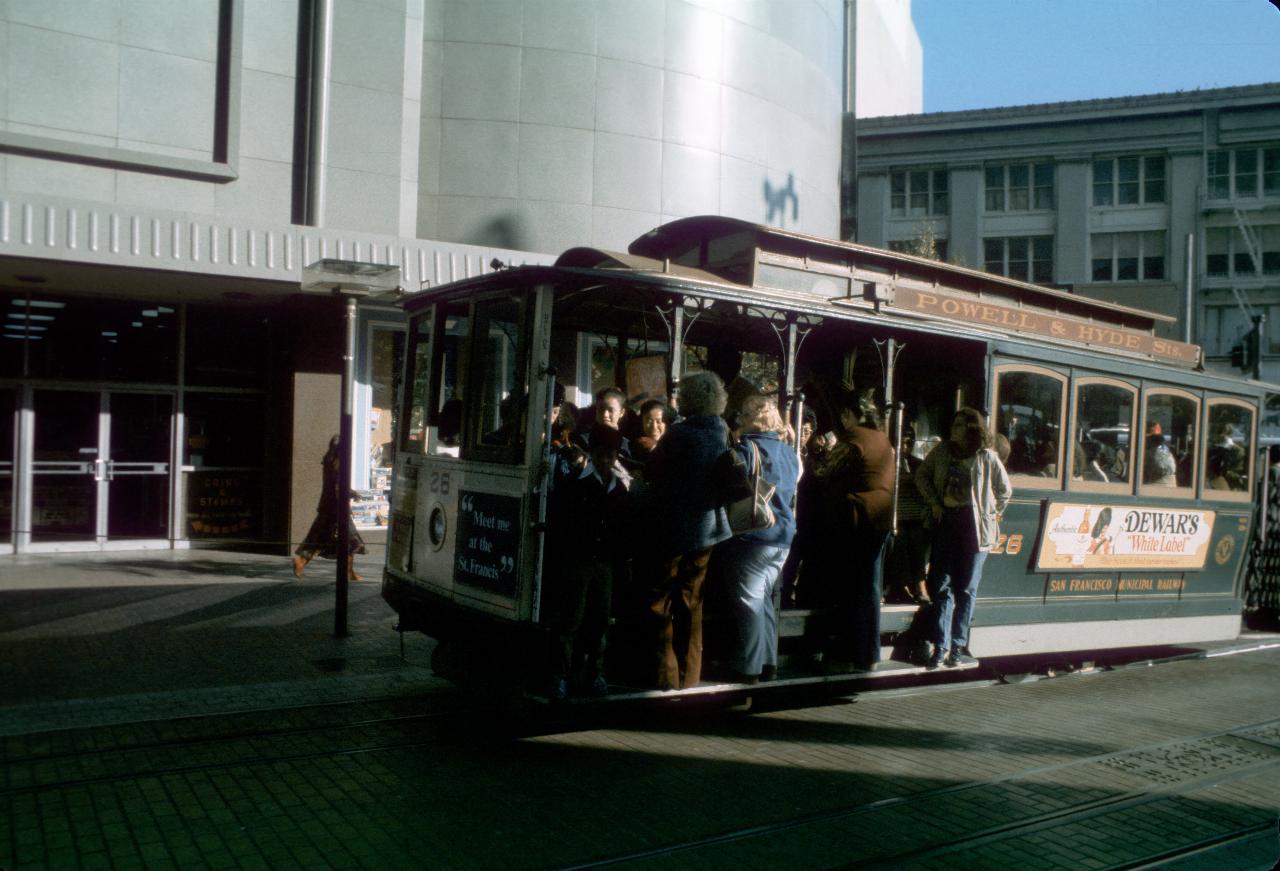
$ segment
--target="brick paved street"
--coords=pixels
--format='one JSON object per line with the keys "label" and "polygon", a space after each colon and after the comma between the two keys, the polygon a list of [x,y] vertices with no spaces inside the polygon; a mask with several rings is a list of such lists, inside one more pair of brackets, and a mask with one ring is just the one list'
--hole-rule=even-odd
{"label": "brick paved street", "polygon": [[1163,857],[1178,867],[1269,867],[1280,855],[1280,650],[1274,637],[1241,642],[1250,652],[1013,685],[963,685],[942,691],[870,693],[830,704],[746,715],[686,703],[648,712],[608,713],[521,730],[431,676],[428,639],[407,635],[403,661],[391,614],[370,582],[352,586],[350,638],[332,638],[332,581],[318,563],[297,583],[282,558],[202,553],[24,559],[0,565],[0,748],[0,868],[562,868],[621,856],[630,868],[824,868],[864,862],[889,867],[1115,867]]}

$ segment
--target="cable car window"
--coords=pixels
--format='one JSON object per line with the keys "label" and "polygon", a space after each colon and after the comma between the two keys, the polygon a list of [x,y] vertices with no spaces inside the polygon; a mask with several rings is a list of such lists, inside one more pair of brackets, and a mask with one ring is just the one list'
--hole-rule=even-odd
{"label": "cable car window", "polygon": [[527,353],[523,327],[524,307],[522,297],[505,296],[476,303],[474,313],[473,356],[473,388],[464,400],[470,425],[468,445],[476,449],[464,453],[514,463],[523,444],[528,415],[528,397],[524,387],[524,357]]}
{"label": "cable car window", "polygon": [[401,449],[414,454],[422,454],[426,448],[426,411],[428,400],[427,391],[431,360],[430,349],[431,318],[428,314],[413,320],[410,324],[407,391],[406,407],[408,412],[401,424],[399,436]]}
{"label": "cable car window", "polygon": [[1249,405],[1230,400],[1210,400],[1208,408],[1208,438],[1206,442],[1204,465],[1204,499],[1249,499],[1251,477],[1254,452],[1254,411]]}
{"label": "cable car window", "polygon": [[1133,481],[1133,471],[1131,435],[1137,404],[1135,387],[1092,379],[1081,379],[1076,386],[1071,462],[1073,489],[1123,492],[1130,489]]}
{"label": "cable car window", "polygon": [[1008,456],[1005,464],[1010,475],[1015,477],[1014,486],[1046,489],[1060,486],[1062,449],[1062,413],[1064,404],[1065,378],[1058,373],[1026,367],[1010,368],[997,372],[996,434],[998,451],[1005,449],[1001,437],[1008,440]]}
{"label": "cable car window", "polygon": [[1147,394],[1143,427],[1142,468],[1141,474],[1142,490],[1152,495],[1190,495],[1187,491],[1194,487],[1196,449],[1196,426],[1199,408],[1199,402],[1189,394],[1171,391],[1152,391]]}
{"label": "cable car window", "polygon": [[[464,401],[469,359],[468,344],[470,319],[468,302],[453,302],[436,305],[433,333],[439,337],[433,349],[430,373],[421,376],[432,380],[427,420],[429,438],[427,442],[429,452],[435,455],[458,457],[460,455]],[[416,376],[412,387],[416,392],[419,388]]]}

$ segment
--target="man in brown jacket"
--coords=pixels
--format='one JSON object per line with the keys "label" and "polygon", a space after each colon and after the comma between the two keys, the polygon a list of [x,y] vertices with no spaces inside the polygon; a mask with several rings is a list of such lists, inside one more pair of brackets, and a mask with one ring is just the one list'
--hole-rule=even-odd
{"label": "man in brown jacket", "polygon": [[839,410],[841,429],[839,439],[817,471],[825,491],[827,511],[824,520],[826,544],[820,570],[823,583],[830,586],[836,619],[836,642],[827,659],[837,671],[848,665],[860,670],[873,670],[880,658],[880,604],[885,543],[892,524],[892,496],[895,454],[886,434],[881,429],[881,418],[870,394],[848,393],[840,399]]}

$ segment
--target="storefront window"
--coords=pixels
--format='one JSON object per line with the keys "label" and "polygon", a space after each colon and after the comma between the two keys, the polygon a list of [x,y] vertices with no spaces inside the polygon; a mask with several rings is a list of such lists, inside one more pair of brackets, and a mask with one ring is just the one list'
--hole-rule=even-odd
{"label": "storefront window", "polygon": [[14,455],[14,434],[13,429],[15,402],[14,390],[0,388],[0,543],[10,543],[12,528],[12,506],[14,471],[13,459]]}
{"label": "storefront window", "polygon": [[403,330],[393,326],[383,327],[375,326],[371,333],[368,374],[370,394],[368,416],[367,488],[357,493],[353,507],[358,525],[384,526],[389,513],[390,484],[393,471],[397,423],[395,399],[398,394],[402,376],[406,335]]}
{"label": "storefront window", "polygon": [[264,398],[257,396],[188,393],[185,401],[186,441],[183,447],[183,465],[196,467],[185,475],[187,533],[190,538],[243,541],[261,540],[263,533],[263,506],[262,471],[264,460]]}
{"label": "storefront window", "polygon": [[81,298],[23,297],[10,297],[3,314],[4,325],[5,345],[21,345],[25,337],[29,375],[42,378],[162,383],[173,384],[177,379],[178,316],[174,307],[137,301],[128,302]]}
{"label": "storefront window", "polygon": [[270,320],[262,310],[254,310],[192,305],[188,307],[185,356],[186,366],[186,381],[188,385],[210,387],[263,387],[269,370],[268,351],[271,346]]}

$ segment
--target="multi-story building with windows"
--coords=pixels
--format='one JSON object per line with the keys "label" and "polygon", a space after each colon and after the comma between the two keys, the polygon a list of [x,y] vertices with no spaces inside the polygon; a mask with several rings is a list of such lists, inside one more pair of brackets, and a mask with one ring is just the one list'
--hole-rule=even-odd
{"label": "multi-story building with windows", "polygon": [[[1196,92],[858,120],[858,240],[901,250],[929,237],[940,257],[977,268],[1167,314],[1166,334],[1202,344],[1208,367],[1230,368],[1232,351],[1258,314],[1266,318],[1261,350],[1263,379],[1280,382],[1280,83]],[[1280,430],[1275,413],[1268,429]]]}

